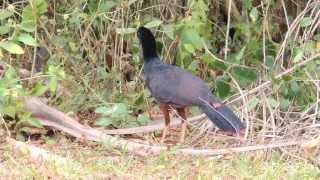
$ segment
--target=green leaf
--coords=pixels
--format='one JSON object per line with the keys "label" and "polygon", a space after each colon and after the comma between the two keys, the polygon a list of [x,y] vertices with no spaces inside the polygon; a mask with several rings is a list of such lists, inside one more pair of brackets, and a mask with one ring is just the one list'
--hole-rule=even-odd
{"label": "green leaf", "polygon": [[117,5],[118,5],[118,3],[113,1],[105,1],[101,3],[97,10],[97,13],[107,12],[111,9]]}
{"label": "green leaf", "polygon": [[27,45],[33,46],[37,46],[37,42],[36,41],[31,35],[25,33],[21,33],[23,34],[20,34],[17,38],[18,41],[22,42]]}
{"label": "green leaf", "polygon": [[7,25],[3,25],[5,26],[0,26],[0,35],[4,35],[8,33],[9,33],[11,28]]}
{"label": "green leaf", "polygon": [[49,88],[50,92],[54,93],[55,92],[57,88],[58,78],[56,77],[51,77],[49,83]]}
{"label": "green leaf", "polygon": [[142,91],[137,97],[134,102],[134,105],[138,106],[143,104],[144,102],[144,94]]}
{"label": "green leaf", "polygon": [[290,87],[293,93],[296,95],[300,92],[300,87],[298,83],[296,82],[298,81],[293,81],[290,83]]}
{"label": "green leaf", "polygon": [[250,111],[254,109],[258,104],[259,103],[259,99],[258,99],[255,97],[254,97],[251,99],[250,100],[247,105],[248,112],[249,111]]}
{"label": "green leaf", "polygon": [[240,63],[242,58],[243,58],[246,47],[243,47],[235,57],[235,58],[238,63]]}
{"label": "green leaf", "polygon": [[196,71],[199,66],[199,61],[197,60],[192,61],[190,64],[189,63],[188,70],[189,70],[193,72],[197,72]]}
{"label": "green leaf", "polygon": [[140,125],[146,125],[149,120],[148,116],[144,114],[139,114],[138,119],[137,117],[137,121],[138,121]]}
{"label": "green leaf", "polygon": [[295,56],[294,57],[293,62],[296,63],[297,63],[302,60],[302,59],[304,55],[304,51],[302,49],[298,49]]}
{"label": "green leaf", "polygon": [[116,31],[118,34],[131,34],[136,32],[136,29],[134,28],[117,28]]}
{"label": "green leaf", "polygon": [[13,42],[7,41],[2,42],[0,43],[0,47],[6,50],[12,54],[23,54],[24,52],[24,50],[17,44]]}
{"label": "green leaf", "polygon": [[35,118],[29,117],[26,121],[27,123],[33,126],[38,128],[42,128],[43,127],[39,120]]}
{"label": "green leaf", "polygon": [[200,58],[207,64],[208,64],[209,68],[215,70],[225,70],[227,69],[227,65],[220,61],[219,61],[210,55],[210,54],[207,53],[205,54]]}
{"label": "green leaf", "polygon": [[310,17],[304,17],[300,22],[300,26],[302,27],[306,27],[312,24],[312,18]]}
{"label": "green leaf", "polygon": [[103,118],[98,119],[95,123],[95,125],[102,126],[104,127],[107,126],[111,125],[113,121],[111,119],[103,117]]}
{"label": "green leaf", "polygon": [[31,21],[32,20],[28,21],[23,21],[21,24],[21,29],[25,31],[26,32],[30,32],[30,33],[35,31],[36,26],[35,21]]}
{"label": "green leaf", "polygon": [[94,111],[97,113],[105,115],[110,115],[112,113],[112,109],[108,107],[102,106],[103,107],[99,107]]}
{"label": "green leaf", "polygon": [[216,82],[216,87],[218,96],[222,98],[224,98],[228,96],[230,92],[230,85],[221,78],[219,78]]}
{"label": "green leaf", "polygon": [[191,28],[184,28],[181,35],[182,44],[192,44],[196,49],[201,50],[202,48],[203,47],[201,38],[197,31]]}
{"label": "green leaf", "polygon": [[280,100],[280,109],[284,110],[288,110],[289,107],[291,103],[290,100],[282,98]]}
{"label": "green leaf", "polygon": [[239,84],[242,87],[246,86],[253,82],[257,79],[257,74],[255,70],[253,69],[246,68],[240,67],[234,67],[232,73]]}
{"label": "green leaf", "polygon": [[45,86],[40,83],[36,83],[38,84],[32,89],[32,91],[31,95],[36,96],[40,96],[45,93],[48,89],[48,86]]}
{"label": "green leaf", "polygon": [[269,97],[268,99],[267,97],[267,101],[269,105],[273,108],[277,108],[280,104],[279,102],[272,97]]}
{"label": "green leaf", "polygon": [[193,48],[192,44],[184,44],[184,48],[190,53],[194,53],[195,51],[194,46]]}
{"label": "green leaf", "polygon": [[46,0],[33,0],[36,6],[37,14],[38,12],[39,16],[45,13],[46,11],[47,13],[48,4]]}
{"label": "green leaf", "polygon": [[95,111],[97,113],[103,114],[105,116],[116,116],[125,115],[129,113],[130,111],[128,110],[128,106],[126,104],[122,103],[117,103],[115,104],[111,107],[105,107],[105,106],[97,108]]}
{"label": "green leaf", "polygon": [[5,9],[0,9],[0,21],[5,19],[13,15],[13,12],[11,11],[9,11]]}
{"label": "green leaf", "polygon": [[118,103],[114,105],[112,109],[112,110],[115,116],[116,115],[127,114],[129,112],[128,107],[126,104],[122,103]]}
{"label": "green leaf", "polygon": [[161,20],[157,19],[156,19],[152,21],[147,23],[147,24],[144,25],[144,27],[149,28],[157,27],[163,23]]}
{"label": "green leaf", "polygon": [[251,19],[254,23],[257,22],[257,21],[259,17],[259,13],[256,7],[253,7],[255,8],[251,8],[253,9],[251,10],[249,15]]}

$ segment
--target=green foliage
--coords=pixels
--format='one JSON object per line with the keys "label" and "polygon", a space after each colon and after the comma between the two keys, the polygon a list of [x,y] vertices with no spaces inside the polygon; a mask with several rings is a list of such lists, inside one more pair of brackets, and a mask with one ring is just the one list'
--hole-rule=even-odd
{"label": "green foliage", "polygon": [[117,127],[121,127],[121,124],[123,127],[123,123],[127,123],[130,118],[131,118],[130,114],[131,112],[126,104],[122,103],[117,103],[110,107],[103,106],[96,109],[95,112],[102,115],[102,117],[95,122],[96,125],[103,126],[107,126],[112,125]]}
{"label": "green foliage", "polygon": [[[274,77],[284,68],[289,68],[300,62],[306,57],[319,50],[319,36],[315,35],[314,39],[300,44],[296,40],[288,37],[287,42],[287,53],[282,62],[277,58],[281,45],[272,38],[274,33],[284,35],[278,28],[272,24],[272,13],[277,7],[276,1],[268,1],[258,5],[253,0],[246,0],[235,4],[239,9],[240,17],[231,17],[230,27],[227,27],[225,12],[216,11],[226,7],[222,4],[217,5],[208,0],[187,0],[186,8],[182,10],[179,5],[167,7],[157,1],[146,1],[142,2],[135,0],[125,1],[121,0],[57,1],[53,5],[51,1],[39,0],[31,0],[19,3],[6,3],[0,7],[0,58],[10,67],[1,80],[0,90],[1,96],[2,114],[17,119],[32,119],[23,110],[23,106],[19,98],[28,95],[49,97],[50,103],[59,106],[66,111],[85,111],[97,107],[101,118],[95,123],[100,126],[110,126],[121,127],[145,124],[147,120],[146,112],[153,100],[143,86],[143,82],[140,77],[142,65],[139,45],[135,32],[140,25],[150,28],[155,32],[159,52],[166,61],[179,66],[201,77],[211,86],[218,98],[223,99],[227,98],[238,92],[235,82],[245,91],[261,82],[272,80],[273,86],[273,91],[266,101],[274,109],[288,110],[290,106],[295,106],[302,110],[309,108],[316,98],[316,90],[313,84],[305,80],[309,79],[305,72],[309,72],[315,80],[319,75],[319,62],[309,62],[305,67],[276,81]],[[33,77],[38,81],[31,83],[30,79],[22,81],[14,72],[26,63],[33,63],[34,57],[33,51],[40,46],[48,47],[51,55],[46,67],[38,73],[46,77]],[[60,83],[66,86],[71,96],[67,98],[57,96],[57,88]],[[313,21],[311,17],[305,16],[298,22],[302,29],[310,27]],[[258,98],[251,98],[247,106],[248,110],[256,110],[259,106]],[[226,38],[228,38],[228,55],[224,58]],[[263,12],[268,4],[270,18]],[[30,120],[31,124],[37,127],[37,122]],[[210,76],[212,72],[217,74],[214,79]],[[127,64],[132,69],[127,73]],[[295,17],[288,16],[290,21]],[[225,36],[229,30],[229,37]],[[112,110],[116,112],[110,114]]]}
{"label": "green foliage", "polygon": [[0,35],[7,35],[7,40],[0,42],[0,48],[5,50],[12,54],[24,54],[24,51],[20,44],[23,44],[29,46],[37,46],[37,40],[33,36],[29,34],[35,32],[37,26],[37,22],[40,18],[47,10],[48,5],[45,0],[31,0],[29,4],[23,8],[21,16],[21,20],[18,18],[15,22],[11,18],[14,14],[14,10],[10,8],[0,10]]}

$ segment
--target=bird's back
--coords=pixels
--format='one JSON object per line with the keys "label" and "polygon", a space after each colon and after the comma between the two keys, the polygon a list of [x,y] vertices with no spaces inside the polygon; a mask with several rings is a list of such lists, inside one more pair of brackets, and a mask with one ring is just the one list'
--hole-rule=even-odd
{"label": "bird's back", "polygon": [[156,98],[160,103],[167,103],[173,105],[177,107],[184,107],[188,106],[197,105],[203,100],[208,101],[212,100],[213,97],[209,88],[200,78],[178,67],[160,62],[149,62],[150,64],[145,64],[145,70],[146,84],[151,92],[152,96]]}

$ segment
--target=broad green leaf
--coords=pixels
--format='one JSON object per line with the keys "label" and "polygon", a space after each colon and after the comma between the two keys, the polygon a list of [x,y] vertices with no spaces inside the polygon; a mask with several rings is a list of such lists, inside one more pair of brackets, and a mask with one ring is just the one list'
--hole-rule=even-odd
{"label": "broad green leaf", "polygon": [[113,121],[112,120],[108,118],[103,117],[99,119],[95,122],[95,125],[102,126],[104,127],[107,126],[111,125]]}
{"label": "broad green leaf", "polygon": [[45,13],[46,12],[47,12],[48,5],[47,0],[33,0],[36,6],[37,14],[38,12],[39,16]]}
{"label": "broad green leaf", "polygon": [[6,70],[5,77],[6,79],[16,81],[17,75],[16,71],[15,70],[12,66],[8,66],[10,67]]}
{"label": "broad green leaf", "polygon": [[242,87],[246,86],[253,82],[257,79],[257,74],[255,70],[253,69],[238,67],[234,67],[232,73],[239,84]]}
{"label": "broad green leaf", "polygon": [[32,91],[31,95],[36,96],[40,96],[45,93],[48,89],[48,86],[45,86],[40,83],[38,83],[32,90]]}
{"label": "broad green leaf", "polygon": [[5,9],[0,9],[0,21],[5,19],[13,15],[13,12],[11,11],[9,11]]}
{"label": "broad green leaf", "polygon": [[56,77],[51,77],[49,83],[49,88],[50,92],[54,93],[55,92],[57,88],[58,78]]}
{"label": "broad green leaf", "polygon": [[302,27],[306,27],[312,24],[312,18],[310,17],[304,17],[300,22],[300,26]]}
{"label": "broad green leaf", "polygon": [[5,26],[0,26],[0,35],[4,35],[8,33],[9,33],[11,28],[7,25],[3,25]]}
{"label": "broad green leaf", "polygon": [[122,114],[126,114],[130,111],[128,111],[128,106],[126,104],[122,103],[118,103],[114,105],[112,109],[114,111],[112,112],[118,115]]}
{"label": "broad green leaf", "polygon": [[271,69],[274,65],[274,57],[270,55],[267,55],[265,65],[269,68]]}
{"label": "broad green leaf", "polygon": [[117,5],[118,5],[118,3],[114,1],[105,1],[103,2],[102,2],[98,8],[97,13],[106,12],[107,12],[111,9]]}
{"label": "broad green leaf", "polygon": [[227,69],[227,65],[222,62],[219,61],[210,55],[210,54],[207,53],[205,54],[200,58],[207,64],[208,64],[209,68],[215,70],[225,70]]}
{"label": "broad green leaf", "polygon": [[293,81],[290,83],[290,87],[293,93],[296,95],[300,92],[300,87],[298,83],[296,82],[298,81]]}
{"label": "broad green leaf", "polygon": [[99,107],[94,111],[97,113],[105,115],[110,115],[112,113],[112,109],[108,107],[102,106],[103,107]]}
{"label": "broad green leaf", "polygon": [[26,32],[30,32],[30,33],[35,31],[36,26],[35,21],[29,20],[27,21],[23,21],[21,24],[21,29],[25,31]]}
{"label": "broad green leaf", "polygon": [[162,21],[158,19],[156,19],[152,21],[147,23],[148,24],[143,25],[145,26],[143,27],[150,28],[156,27],[162,24]]}
{"label": "broad green leaf", "polygon": [[251,98],[249,102],[247,103],[247,107],[248,111],[250,111],[254,109],[259,103],[259,99],[256,98],[256,97],[252,97],[254,98]]}
{"label": "broad green leaf", "polygon": [[12,106],[7,106],[3,108],[2,109],[0,112],[1,112],[11,117],[11,118],[15,118],[16,112],[17,111],[16,107],[11,105]]}
{"label": "broad green leaf", "polygon": [[277,108],[280,104],[279,102],[272,97],[269,97],[268,99],[267,97],[267,101],[269,105],[273,108]]}
{"label": "broad green leaf", "polygon": [[24,50],[17,44],[13,42],[7,41],[2,42],[0,43],[0,47],[6,50],[12,54],[23,54],[24,52]]}
{"label": "broad green leaf", "polygon": [[23,8],[22,17],[22,22],[33,22],[33,24],[36,24],[36,17],[33,15],[37,13],[34,13],[32,8],[30,4],[28,5]]}
{"label": "broad green leaf", "polygon": [[222,98],[224,98],[228,96],[230,92],[230,85],[222,79],[220,77],[216,82],[216,87],[218,96]]}
{"label": "broad green leaf", "polygon": [[27,123],[33,126],[38,128],[42,128],[43,127],[39,120],[35,118],[29,117],[26,121]]}
{"label": "broad green leaf", "polygon": [[300,49],[298,50],[297,51],[297,52],[293,60],[294,63],[297,63],[302,60],[302,59],[304,55],[304,51]]}
{"label": "broad green leaf", "polygon": [[253,9],[251,10],[249,15],[251,19],[254,23],[257,22],[257,21],[259,17],[259,13],[256,7],[253,7],[255,8],[251,8]]}
{"label": "broad green leaf", "polygon": [[241,59],[243,58],[246,47],[244,46],[240,51],[235,57],[235,58],[238,63],[240,63]]}
{"label": "broad green leaf", "polygon": [[202,41],[200,36],[196,30],[191,28],[184,28],[181,35],[181,39],[183,44],[192,44],[195,48],[199,50],[202,49],[203,45],[202,46]]}
{"label": "broad green leaf", "polygon": [[31,35],[25,33],[21,33],[23,34],[20,34],[17,38],[18,41],[22,42],[27,45],[33,46],[37,46],[37,42],[36,41]]}
{"label": "broad green leaf", "polygon": [[142,105],[144,102],[144,93],[143,92],[139,94],[135,100],[134,103],[136,106]]}
{"label": "broad green leaf", "polygon": [[117,28],[116,31],[118,34],[131,34],[136,32],[136,29],[134,28]]}
{"label": "broad green leaf", "polygon": [[195,51],[194,46],[193,48],[192,44],[184,44],[184,48],[190,53],[194,53]]}
{"label": "broad green leaf", "polygon": [[3,56],[3,53],[1,49],[0,50],[0,60]]}
{"label": "broad green leaf", "polygon": [[284,110],[288,110],[289,107],[291,103],[290,100],[282,98],[280,100],[280,108]]}
{"label": "broad green leaf", "polygon": [[147,124],[147,123],[149,120],[148,116],[144,114],[139,114],[138,119],[137,117],[137,121],[138,121],[140,125],[144,125]]}

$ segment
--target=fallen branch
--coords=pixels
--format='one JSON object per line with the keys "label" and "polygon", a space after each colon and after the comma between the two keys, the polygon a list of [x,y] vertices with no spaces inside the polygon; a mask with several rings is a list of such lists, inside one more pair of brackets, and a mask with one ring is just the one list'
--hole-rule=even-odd
{"label": "fallen branch", "polygon": [[261,150],[278,148],[283,147],[301,145],[302,143],[302,141],[296,141],[294,140],[292,141],[279,142],[272,144],[257,145],[238,147],[233,148],[217,149],[204,149],[200,150],[190,149],[181,149],[177,151],[181,153],[181,154],[185,154],[199,156],[208,156],[221,155],[235,153],[241,153],[253,151]]}
{"label": "fallen branch", "polygon": [[[165,146],[155,146],[143,144],[132,142],[111,136],[90,127],[85,126],[79,123],[65,114],[41,102],[38,98],[33,97],[25,98],[25,103],[26,109],[30,111],[34,117],[37,117],[43,125],[52,127],[58,129],[71,135],[78,138],[90,140],[100,142],[106,142],[115,148],[119,149],[126,150],[131,153],[145,156],[150,155],[157,155],[164,151],[168,150],[169,148]],[[267,149],[289,146],[299,145],[304,142],[298,141],[285,141],[287,142],[273,144],[250,146],[233,148],[221,149],[179,149],[175,151],[178,154],[185,155],[206,156],[219,155],[223,154],[244,152],[251,151]]]}
{"label": "fallen branch", "polygon": [[[107,134],[114,135],[128,134],[145,133],[152,132],[164,129],[165,128],[165,124],[164,123],[161,123],[157,124],[151,125],[136,127],[133,128],[117,129],[103,131]],[[195,122],[204,119],[206,116],[203,114],[190,118],[187,119],[188,123]],[[170,123],[170,127],[175,127],[181,124],[181,120],[178,118],[174,118]]]}
{"label": "fallen branch", "polygon": [[35,161],[41,161],[39,162],[53,160],[57,163],[60,164],[65,164],[68,162],[72,162],[72,161],[63,157],[59,156],[55,154],[50,153],[50,152],[40,148],[30,145],[27,144],[23,142],[17,141],[13,139],[9,138],[6,139],[7,144],[11,145],[12,146],[14,151],[22,152],[26,152],[26,149],[28,152],[29,158]]}

